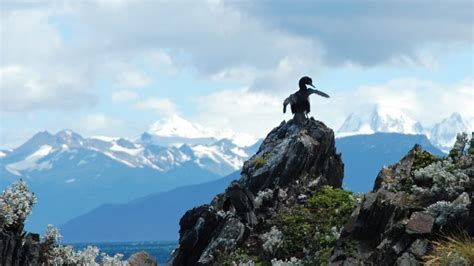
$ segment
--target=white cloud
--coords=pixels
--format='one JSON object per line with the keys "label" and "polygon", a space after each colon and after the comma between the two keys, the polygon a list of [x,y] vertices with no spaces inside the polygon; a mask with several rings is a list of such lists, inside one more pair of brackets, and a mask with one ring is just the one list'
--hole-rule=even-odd
{"label": "white cloud", "polygon": [[116,87],[124,89],[134,89],[141,88],[145,87],[149,85],[153,82],[153,80],[144,74],[139,72],[133,71],[128,71],[130,72],[125,72],[118,75],[115,82],[116,86]]}
{"label": "white cloud", "polygon": [[273,94],[288,91],[289,88],[297,89],[295,77],[299,77],[313,75],[317,74],[319,72],[317,59],[316,55],[311,56],[311,54],[308,50],[308,57],[312,60],[306,60],[298,56],[288,56],[281,59],[275,67],[267,71],[259,73],[253,81],[251,88],[253,90],[266,91]]}
{"label": "white cloud", "polygon": [[50,5],[39,2],[35,4],[31,3],[9,2],[2,4],[1,12],[2,20],[2,27],[0,27],[1,48],[0,73],[2,110],[11,111],[60,110],[71,110],[95,104],[96,98],[91,88],[92,81],[86,68],[80,67],[87,58],[81,58],[81,60],[73,60],[69,57],[61,34],[51,22],[53,12]]}
{"label": "white cloud", "polygon": [[198,107],[199,113],[195,118],[199,123],[213,128],[229,128],[237,132],[241,132],[251,134],[256,136],[263,137],[271,129],[279,124],[285,117],[282,112],[282,103],[283,99],[261,92],[252,91],[246,88],[240,89],[229,89],[209,94],[198,99]]}
{"label": "white cloud", "polygon": [[169,115],[175,113],[176,113],[176,105],[170,100],[166,98],[150,98],[148,99],[137,103],[133,106],[137,109],[147,111],[153,111],[159,114],[165,115]]}
{"label": "white cloud", "polygon": [[81,120],[80,126],[84,132],[91,135],[95,135],[101,132],[106,129],[108,130],[115,129],[123,125],[123,121],[119,119],[111,117],[101,113],[94,113],[86,116]]}
{"label": "white cloud", "polygon": [[[0,65],[1,111],[73,110],[91,106],[98,102],[97,84],[111,84],[119,90],[106,95],[115,103],[136,100],[138,96],[130,89],[145,87],[153,83],[155,74],[181,75],[186,79],[200,78],[216,81],[238,80],[252,89],[229,89],[203,96],[198,102],[198,108],[201,113],[196,115],[203,123],[261,135],[291,115],[281,115],[282,93],[296,87],[295,77],[317,73],[329,65],[345,66],[352,64],[361,67],[379,65],[400,67],[437,69],[441,53],[453,43],[472,44],[472,3],[466,1],[469,8],[463,8],[463,2],[436,4],[424,1],[363,2],[362,6],[347,12],[353,3],[344,1],[326,2],[275,2],[171,1],[98,1],[33,2],[2,1],[0,36],[2,40]],[[350,111],[366,104],[381,103],[395,105],[404,109],[425,124],[433,123],[453,111],[472,116],[472,79],[448,86],[423,80],[401,79],[374,86],[361,87],[352,92],[335,93],[329,100],[311,96],[313,115],[336,128]],[[178,108],[168,99],[153,98],[134,104],[135,108],[166,114],[174,113]],[[94,129],[115,120],[104,115],[94,114],[87,118]],[[433,43],[440,46],[434,52],[423,45]]]}
{"label": "white cloud", "polygon": [[94,95],[89,91],[84,89],[85,83],[78,76],[69,73],[63,72],[59,69],[42,68],[42,69],[28,67],[23,65],[9,65],[0,67],[0,79],[1,89],[0,98],[2,111],[26,111],[42,109],[51,109],[70,110],[94,104],[96,100]]}
{"label": "white cloud", "polygon": [[[457,83],[449,85],[438,84],[430,81],[415,79],[397,79],[378,85],[362,86],[354,90],[336,93],[328,99],[313,95],[310,98],[312,108],[310,115],[323,122],[337,132],[344,120],[349,114],[357,110],[372,110],[368,107],[378,104],[385,107],[389,107],[401,110],[425,126],[430,126],[455,112],[459,112],[467,120],[474,117],[474,86],[473,77],[469,77]],[[269,93],[262,91],[257,91],[246,89],[230,89],[217,92],[199,98],[198,103],[199,114],[194,118],[200,123],[207,126],[218,128],[230,128],[235,131],[249,133],[263,138],[272,128],[277,127],[283,119],[287,120],[292,117],[291,113],[282,114],[282,102],[287,95],[278,93]]]}
{"label": "white cloud", "polygon": [[324,51],[324,63],[331,65],[339,65],[351,62],[366,66],[382,64],[392,61],[426,64],[427,58],[418,54],[419,49],[434,44],[452,45],[457,43],[472,44],[472,20],[473,14],[472,1],[467,0],[455,1],[362,1],[340,0],[335,1],[231,1],[226,3],[235,7],[244,15],[255,17],[269,28],[278,29],[292,35],[297,36],[320,43]]}
{"label": "white cloud", "polygon": [[363,109],[376,104],[401,110],[416,120],[421,122],[425,126],[430,126],[455,112],[460,113],[464,118],[468,119],[474,116],[474,86],[473,77],[467,77],[461,81],[448,85],[435,83],[431,81],[411,78],[401,78],[377,85],[362,86],[352,91],[339,93],[334,95],[327,101],[319,101],[313,95],[311,98],[312,103],[317,100],[315,112],[319,113],[320,117],[326,120],[330,126],[337,130],[347,116],[355,110]]}
{"label": "white cloud", "polygon": [[[413,67],[418,65],[432,69],[437,67],[437,57],[429,52],[419,52],[423,45],[433,43],[450,44],[459,42],[472,44],[472,6],[469,1],[454,4],[417,2],[362,3],[363,7],[354,8],[351,12],[341,12],[354,4],[346,1],[332,3],[286,2],[267,3],[210,1],[106,1],[98,0],[83,2],[42,2],[32,3],[9,1],[2,5],[2,26],[0,32],[2,39],[2,66],[20,65],[30,69],[43,79],[53,80],[45,83],[54,83],[56,77],[66,76],[78,82],[73,91],[82,95],[94,95],[92,89],[97,81],[108,81],[122,89],[145,87],[154,82],[150,76],[157,72],[175,73],[179,70],[191,70],[213,80],[237,80],[246,82],[254,89],[282,90],[288,85],[288,81],[305,74],[318,72],[323,66],[351,62],[362,65],[392,64]],[[91,104],[89,97],[75,97],[75,105],[62,105],[59,97],[50,99],[39,98],[34,104],[19,103],[17,109],[29,109],[69,106],[78,107]],[[49,95],[60,94],[56,86],[45,86],[44,91]],[[144,72],[131,71],[145,61]],[[29,90],[19,86],[19,99]]]}
{"label": "white cloud", "polygon": [[132,91],[128,90],[122,90],[114,92],[113,91],[111,98],[113,103],[124,103],[136,100],[138,98],[138,94]]}

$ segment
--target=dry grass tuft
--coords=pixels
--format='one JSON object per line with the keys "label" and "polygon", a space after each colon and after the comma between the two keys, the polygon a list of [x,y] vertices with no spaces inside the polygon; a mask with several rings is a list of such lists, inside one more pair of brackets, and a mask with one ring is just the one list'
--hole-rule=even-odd
{"label": "dry grass tuft", "polygon": [[469,236],[468,234],[462,234],[460,235],[452,235],[442,238],[441,240],[431,241],[433,248],[429,255],[424,257],[425,265],[474,265],[474,238]]}

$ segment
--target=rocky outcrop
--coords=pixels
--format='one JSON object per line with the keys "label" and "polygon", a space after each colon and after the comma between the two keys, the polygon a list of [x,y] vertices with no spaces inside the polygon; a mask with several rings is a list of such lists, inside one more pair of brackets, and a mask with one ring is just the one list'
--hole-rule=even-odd
{"label": "rocky outcrop", "polygon": [[472,203],[474,194],[473,155],[464,153],[465,137],[457,140],[461,142],[456,144],[451,156],[444,158],[438,158],[422,150],[421,146],[417,145],[403,158],[395,165],[382,169],[376,179],[373,191],[365,195],[360,203],[353,212],[343,231],[331,258],[331,265],[421,265],[430,248],[430,240],[436,239],[443,235],[465,233],[473,235],[474,208]]}
{"label": "rocky outcrop", "polygon": [[10,265],[14,266],[19,265],[39,265],[40,251],[40,242],[39,235],[30,233],[26,234],[22,233],[22,228],[18,229],[8,228],[2,228],[0,231],[0,265]]}
{"label": "rocky outcrop", "polygon": [[255,155],[245,162],[241,174],[241,178],[230,185],[225,192],[216,196],[210,204],[195,208],[185,213],[180,222],[180,236],[179,245],[173,255],[171,265],[211,265],[216,264],[220,257],[228,255],[238,247],[243,246],[258,253],[262,245],[260,241],[263,230],[267,230],[267,221],[273,219],[276,210],[287,209],[294,205],[305,201],[315,191],[326,184],[338,188],[342,185],[343,171],[343,165],[340,155],[336,153],[334,135],[333,131],[322,123],[311,118],[301,125],[293,121],[283,122],[269,133]]}
{"label": "rocky outcrop", "polygon": [[130,257],[127,261],[130,266],[157,266],[157,263],[149,253],[143,251],[132,254]]}

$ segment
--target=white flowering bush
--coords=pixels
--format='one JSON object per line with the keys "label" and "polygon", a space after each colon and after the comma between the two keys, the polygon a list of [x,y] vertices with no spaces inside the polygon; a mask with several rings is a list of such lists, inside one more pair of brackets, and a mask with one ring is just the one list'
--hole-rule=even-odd
{"label": "white flowering bush", "polygon": [[[432,180],[432,187],[426,189],[432,194],[437,195],[443,195],[449,198],[453,198],[457,196],[462,193],[469,182],[469,178],[463,171],[456,167],[450,159],[446,159],[448,160],[438,161],[427,166],[421,169],[415,170],[413,174],[415,180]],[[421,189],[417,189],[418,192]]]}
{"label": "white flowering bush", "polygon": [[288,260],[282,260],[272,259],[271,261],[271,265],[274,266],[300,266],[304,265],[301,260],[298,259],[294,257],[293,257]]}
{"label": "white flowering bush", "polygon": [[[52,225],[48,225],[47,230],[41,238],[40,262],[49,265],[82,265],[86,266],[99,265],[96,261],[99,254],[99,249],[93,246],[89,246],[80,251],[76,252],[72,246],[63,246],[58,243],[62,237],[58,229]],[[22,232],[24,223],[29,214],[32,212],[32,208],[36,202],[36,197],[34,193],[30,192],[26,183],[22,179],[13,183],[0,194],[0,231],[5,227],[10,227],[6,230],[13,230],[17,232]],[[117,254],[111,257],[102,252],[101,265],[122,266],[128,265],[128,261],[122,261],[124,254]]]}
{"label": "white flowering bush", "polygon": [[255,199],[255,207],[258,208],[263,204],[263,202],[267,201],[272,199],[273,195],[273,190],[267,188],[267,189],[258,192],[258,193]]}
{"label": "white flowering bush", "polygon": [[50,255],[50,259],[48,261],[49,264],[54,265],[76,265],[77,263],[77,258],[76,253],[73,247],[71,246],[65,246],[59,245],[52,248],[49,254]]}
{"label": "white flowering bush", "polygon": [[99,248],[95,246],[87,246],[86,248],[82,250],[77,252],[75,255],[76,259],[76,263],[82,265],[97,265],[96,260],[96,259],[99,254]]}
{"label": "white flowering bush", "polygon": [[266,252],[270,255],[274,255],[277,249],[280,245],[282,241],[283,233],[275,226],[273,226],[270,231],[260,236],[260,237],[263,242],[262,246],[265,252]]}
{"label": "white flowering bush", "polygon": [[433,216],[435,219],[435,223],[436,223],[442,226],[446,224],[450,220],[455,219],[464,213],[468,211],[468,207],[470,204],[469,195],[465,192],[459,196],[455,201],[451,202],[443,201],[439,201],[431,205],[426,208],[426,212]]}
{"label": "white flowering bush", "polygon": [[337,226],[333,226],[330,231],[330,235],[327,236],[327,239],[339,239],[340,235],[342,231],[343,227],[339,227],[339,229]]}
{"label": "white flowering bush", "polygon": [[43,236],[42,235],[43,242],[48,242],[57,243],[62,237],[62,236],[57,228],[50,224],[48,224],[47,229]]}
{"label": "white flowering bush", "polygon": [[129,265],[128,262],[123,260],[124,255],[119,253],[116,254],[112,257],[105,253],[101,253],[100,264],[98,262],[99,248],[95,246],[88,246],[80,251],[75,251],[73,247],[71,246],[56,245],[49,250],[47,265],[55,265],[59,266],[64,265],[73,265],[96,266],[100,265],[107,266],[125,266]]}
{"label": "white flowering bush", "polygon": [[30,192],[28,186],[24,181],[20,179],[19,181],[15,182],[4,190],[0,197],[0,229],[5,226],[18,226],[22,225],[29,214],[31,213],[33,205],[36,203],[36,198],[35,194]]}
{"label": "white flowering bush", "polygon": [[232,262],[231,265],[234,266],[254,266],[257,264],[254,261],[250,260],[246,262]]}
{"label": "white flowering bush", "polygon": [[124,266],[128,265],[127,261],[123,261],[123,259],[124,255],[120,253],[115,254],[113,257],[110,256],[105,253],[101,253],[101,257],[102,265],[105,266]]}

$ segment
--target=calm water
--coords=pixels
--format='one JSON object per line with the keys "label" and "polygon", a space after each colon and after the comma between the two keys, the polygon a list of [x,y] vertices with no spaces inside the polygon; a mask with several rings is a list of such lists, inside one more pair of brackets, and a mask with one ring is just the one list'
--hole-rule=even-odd
{"label": "calm water", "polygon": [[133,254],[140,251],[145,251],[155,258],[160,265],[166,265],[170,257],[170,254],[177,244],[177,242],[150,241],[144,241],[142,242],[124,242],[102,243],[82,243],[70,244],[77,250],[81,250],[89,245],[96,246],[100,249],[100,252],[104,252],[111,256],[117,253],[122,253],[125,257],[123,258],[127,259]]}

